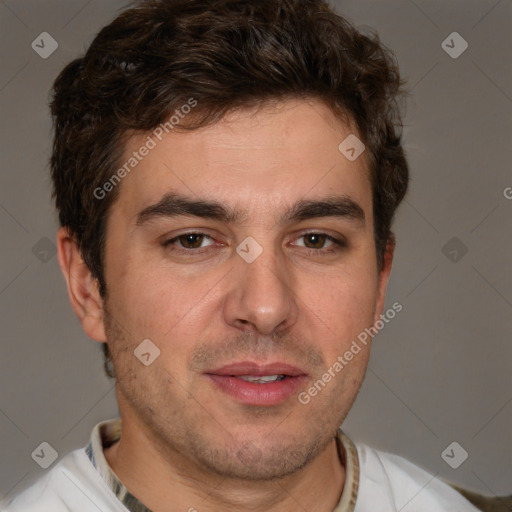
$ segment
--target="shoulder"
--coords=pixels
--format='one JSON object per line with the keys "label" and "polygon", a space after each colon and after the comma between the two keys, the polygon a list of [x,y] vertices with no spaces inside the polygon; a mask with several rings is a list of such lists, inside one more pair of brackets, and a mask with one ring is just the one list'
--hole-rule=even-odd
{"label": "shoulder", "polygon": [[0,511],[5,512],[95,512],[99,510],[105,512],[127,512],[126,508],[118,501],[91,463],[84,449],[79,449],[68,454],[56,465],[22,492],[12,498],[8,502],[0,504]]}
{"label": "shoulder", "polygon": [[377,450],[361,443],[355,443],[358,455],[360,470],[360,476],[358,497],[355,512],[371,512],[376,503],[382,504],[380,512],[390,512],[398,510],[402,512],[479,512],[474,506],[450,486],[418,466],[400,456]]}

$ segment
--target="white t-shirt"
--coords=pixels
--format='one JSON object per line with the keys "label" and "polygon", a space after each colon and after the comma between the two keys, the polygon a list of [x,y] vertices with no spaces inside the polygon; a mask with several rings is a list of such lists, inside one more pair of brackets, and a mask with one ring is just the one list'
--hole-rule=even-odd
{"label": "white t-shirt", "polygon": [[[476,508],[450,486],[401,457],[373,449],[362,443],[355,444],[339,429],[336,439],[340,455],[346,470],[346,481],[340,501],[333,512],[479,512]],[[150,512],[148,508],[130,493],[110,468],[102,450],[117,441],[121,434],[120,419],[115,419],[99,423],[94,429],[88,446],[70,453],[27,489],[5,503],[0,504],[0,511],[5,512]]]}

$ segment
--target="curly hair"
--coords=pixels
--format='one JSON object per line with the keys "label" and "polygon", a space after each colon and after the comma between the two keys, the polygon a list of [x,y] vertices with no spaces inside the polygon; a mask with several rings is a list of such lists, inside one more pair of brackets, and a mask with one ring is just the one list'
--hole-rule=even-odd
{"label": "curly hair", "polygon": [[120,187],[115,187],[100,201],[93,192],[113,175],[119,163],[129,133],[152,131],[192,97],[198,102],[193,112],[177,129],[192,130],[217,122],[231,111],[258,106],[267,101],[294,98],[322,100],[340,119],[353,121],[366,148],[373,195],[374,233],[378,265],[382,268],[387,244],[394,239],[391,226],[394,213],[407,191],[408,167],[401,141],[400,99],[405,94],[395,57],[379,40],[378,35],[363,35],[347,20],[334,12],[326,0],[142,0],[123,12],[97,35],[84,56],[67,65],[54,82],[51,108],[54,124],[54,139],[51,167],[53,191],[61,225],[68,228],[93,276],[97,279],[102,297],[107,295],[102,262],[105,243],[106,219]]}

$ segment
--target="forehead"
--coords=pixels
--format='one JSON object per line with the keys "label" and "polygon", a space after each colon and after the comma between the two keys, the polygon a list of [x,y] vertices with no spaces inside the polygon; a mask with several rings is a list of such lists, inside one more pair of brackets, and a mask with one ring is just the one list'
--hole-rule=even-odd
{"label": "forehead", "polygon": [[[176,192],[192,197],[222,201],[247,213],[253,211],[263,215],[266,210],[275,210],[285,203],[290,204],[299,200],[339,194],[347,195],[357,200],[368,214],[371,210],[371,188],[366,153],[351,162],[338,146],[349,137],[358,136],[354,127],[336,116],[327,106],[316,100],[288,100],[277,103],[269,103],[257,109],[235,111],[213,125],[189,131],[173,131],[158,137],[152,132],[132,136],[127,142],[123,158],[125,162],[136,157],[137,163],[120,184],[121,188],[116,207],[126,216],[133,218],[137,211],[157,202],[166,194]],[[152,146],[141,158],[139,149],[145,146]]]}

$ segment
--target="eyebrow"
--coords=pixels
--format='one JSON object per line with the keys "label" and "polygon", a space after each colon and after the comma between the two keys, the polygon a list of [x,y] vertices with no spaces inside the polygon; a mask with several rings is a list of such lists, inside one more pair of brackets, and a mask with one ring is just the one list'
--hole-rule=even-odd
{"label": "eyebrow", "polygon": [[[137,214],[136,225],[140,226],[156,218],[170,218],[182,216],[190,216],[220,221],[224,223],[241,223],[247,219],[247,211],[229,208],[218,202],[204,199],[193,199],[177,193],[171,193],[165,195],[156,203],[145,208]],[[278,219],[278,223],[283,224],[306,220],[315,218],[332,217],[347,219],[364,227],[366,218],[363,208],[348,196],[332,196],[317,200],[300,200],[295,203]]]}

